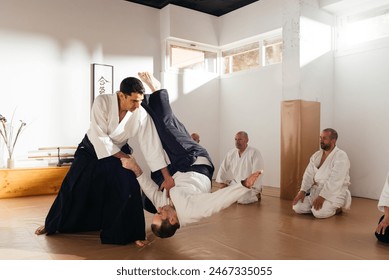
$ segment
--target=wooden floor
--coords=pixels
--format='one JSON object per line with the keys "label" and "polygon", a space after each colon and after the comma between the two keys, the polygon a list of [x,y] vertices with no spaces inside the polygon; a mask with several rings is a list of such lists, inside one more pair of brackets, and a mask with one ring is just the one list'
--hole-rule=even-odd
{"label": "wooden floor", "polygon": [[151,215],[146,215],[148,227],[147,235],[151,243],[142,249],[132,244],[121,246],[100,244],[99,232],[93,232],[74,234],[60,234],[52,236],[35,236],[34,230],[41,225],[55,197],[51,195],[0,199],[0,260],[29,260],[34,259],[43,260],[60,259],[77,260],[85,259],[96,260],[124,260],[128,259],[145,260],[163,259],[194,260],[316,260],[389,260],[389,246],[376,241],[373,231],[381,214],[377,209],[377,200],[354,198],[351,209],[331,218],[322,220],[316,219],[309,215],[296,215],[292,210],[290,201],[279,199],[277,190],[265,189],[261,202],[249,205],[234,205],[209,218],[183,228],[178,231],[175,237],[168,239],[155,238],[149,229]]}

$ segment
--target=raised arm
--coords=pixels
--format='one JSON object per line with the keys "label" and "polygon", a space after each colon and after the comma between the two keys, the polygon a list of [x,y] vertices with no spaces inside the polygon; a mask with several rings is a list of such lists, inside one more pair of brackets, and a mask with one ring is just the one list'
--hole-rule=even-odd
{"label": "raised arm", "polygon": [[129,156],[129,158],[123,158],[121,159],[123,167],[130,170],[134,172],[140,185],[142,190],[154,205],[156,208],[164,206],[169,204],[169,200],[168,196],[166,192],[159,191],[158,186],[145,174],[143,172],[141,168],[137,163],[133,156]]}

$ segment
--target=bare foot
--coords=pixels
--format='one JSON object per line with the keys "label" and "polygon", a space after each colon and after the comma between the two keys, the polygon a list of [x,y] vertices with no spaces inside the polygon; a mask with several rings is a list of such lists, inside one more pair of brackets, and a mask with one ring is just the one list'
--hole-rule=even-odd
{"label": "bare foot", "polygon": [[45,228],[45,226],[41,226],[37,228],[35,232],[36,235],[40,235],[48,233],[47,232]]}
{"label": "bare foot", "polygon": [[242,185],[247,188],[251,189],[257,179],[263,172],[263,170],[258,170],[260,171],[255,172],[249,176],[249,177],[242,181]]}
{"label": "bare foot", "polygon": [[153,93],[161,88],[161,85],[159,81],[152,75],[148,72],[139,72],[138,75],[143,82],[150,88]]}
{"label": "bare foot", "polygon": [[140,248],[144,247],[144,246],[149,244],[150,242],[146,240],[137,240],[136,242],[135,240],[135,245],[138,247],[142,247]]}

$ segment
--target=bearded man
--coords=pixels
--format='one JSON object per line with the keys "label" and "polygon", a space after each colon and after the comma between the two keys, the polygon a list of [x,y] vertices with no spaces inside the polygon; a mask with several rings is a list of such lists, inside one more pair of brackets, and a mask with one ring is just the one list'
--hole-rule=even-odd
{"label": "bearded man", "polygon": [[342,208],[349,209],[351,204],[351,195],[349,190],[350,182],[349,169],[350,171],[350,162],[347,154],[336,146],[336,142],[338,138],[338,134],[333,128],[327,128],[322,131],[320,137],[320,145],[321,149],[313,154],[303,176],[302,184],[299,192],[293,200],[293,209],[296,213],[301,214],[311,213],[317,218],[327,218],[342,212]]}

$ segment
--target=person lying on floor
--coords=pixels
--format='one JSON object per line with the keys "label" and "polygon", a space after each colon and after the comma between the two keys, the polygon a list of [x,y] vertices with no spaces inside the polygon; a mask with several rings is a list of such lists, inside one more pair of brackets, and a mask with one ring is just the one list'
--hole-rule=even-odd
{"label": "person lying on floor", "polygon": [[165,187],[163,192],[159,190],[158,172],[151,175],[154,181],[144,173],[133,157],[122,159],[123,167],[133,171],[143,191],[158,211],[149,211],[156,213],[153,218],[151,228],[154,234],[162,238],[172,237],[178,228],[185,225],[209,216],[229,206],[248,193],[261,173],[259,170],[238,184],[211,193],[211,182],[214,169],[211,159],[206,150],[193,140],[181,122],[176,118],[171,109],[167,90],[159,89],[160,85],[158,81],[148,73],[139,73],[141,80],[148,85],[153,92],[148,99],[148,104],[144,104],[145,108],[153,118],[156,127],[162,143],[170,162],[168,169],[174,180],[175,185],[171,187]]}
{"label": "person lying on floor", "polygon": [[382,212],[384,212],[384,214],[380,219],[377,227],[375,233],[376,238],[380,241],[382,242],[389,243],[389,227],[388,229],[389,223],[389,173],[388,173],[383,189],[381,193],[380,198],[378,204],[378,209]]}
{"label": "person lying on floor", "polygon": [[254,173],[240,183],[216,191],[211,194],[211,183],[208,177],[198,172],[193,171],[183,172],[178,171],[172,176],[175,182],[175,186],[164,192],[159,191],[158,186],[150,177],[145,174],[137,163],[134,157],[130,156],[130,158],[125,158],[121,159],[124,167],[134,172],[143,191],[146,195],[158,209],[152,220],[151,229],[156,236],[163,238],[167,238],[173,236],[177,229],[190,223],[196,222],[202,219],[220,211],[225,208],[238,201],[238,199],[250,193],[253,185],[260,175],[260,171]]}

